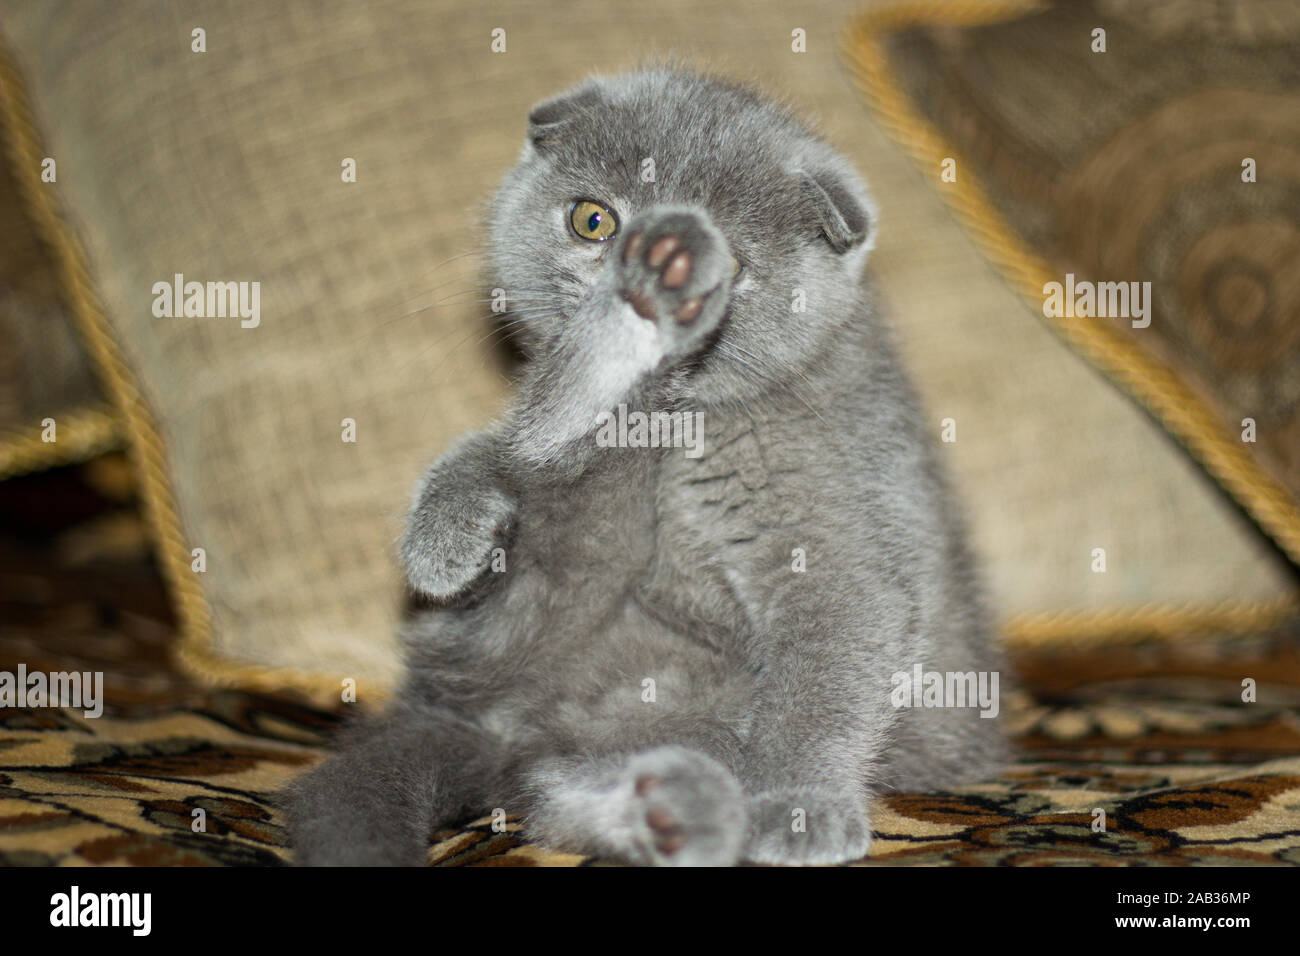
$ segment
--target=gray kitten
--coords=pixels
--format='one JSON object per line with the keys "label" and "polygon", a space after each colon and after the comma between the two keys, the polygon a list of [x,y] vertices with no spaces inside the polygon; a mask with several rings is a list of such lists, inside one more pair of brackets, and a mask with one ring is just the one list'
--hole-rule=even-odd
{"label": "gray kitten", "polygon": [[[492,207],[492,266],[513,307],[526,361],[513,407],[496,427],[467,437],[435,463],[420,486],[402,551],[412,585],[435,603],[406,628],[407,678],[387,712],[351,730],[339,754],[294,787],[291,814],[298,861],[310,864],[420,864],[431,828],[498,808],[523,815],[531,838],[551,846],[639,863],[830,862],[862,858],[870,845],[869,799],[874,792],[934,788],[989,774],[1004,752],[995,723],[969,706],[897,706],[898,675],[924,671],[996,673],[998,663],[951,497],[944,487],[914,395],[860,276],[875,230],[873,203],[850,166],[790,115],[742,86],[658,68],[589,82],[532,110],[526,145]],[[659,447],[608,447],[609,413],[618,409],[683,414],[702,429],[687,448],[683,429],[661,431]],[[631,429],[625,446],[652,442]]]}

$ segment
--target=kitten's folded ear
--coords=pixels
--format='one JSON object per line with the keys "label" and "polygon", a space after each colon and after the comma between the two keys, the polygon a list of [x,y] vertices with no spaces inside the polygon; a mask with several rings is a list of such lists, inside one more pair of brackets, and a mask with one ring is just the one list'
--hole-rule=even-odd
{"label": "kitten's folded ear", "polygon": [[600,87],[593,81],[589,81],[573,89],[536,105],[531,111],[528,118],[528,138],[536,146],[540,148],[583,112],[597,105],[601,99]]}
{"label": "kitten's folded ear", "polygon": [[853,172],[836,164],[800,169],[799,174],[805,200],[811,204],[819,221],[821,231],[833,249],[840,255],[856,248],[864,247],[864,251],[874,245],[876,212],[874,205],[865,187]]}

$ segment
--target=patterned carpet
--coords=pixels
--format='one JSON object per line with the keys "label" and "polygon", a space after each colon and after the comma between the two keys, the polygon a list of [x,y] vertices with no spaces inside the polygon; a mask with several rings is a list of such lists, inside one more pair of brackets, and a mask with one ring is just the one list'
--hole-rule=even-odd
{"label": "patterned carpet", "polygon": [[[0,484],[0,591],[0,670],[104,670],[107,706],[96,720],[70,709],[0,709],[0,862],[12,865],[278,865],[291,861],[275,792],[322,757],[341,716],[288,696],[200,689],[175,673],[165,654],[173,620],[147,554],[121,462],[111,459]],[[1004,705],[1020,747],[1020,761],[997,780],[951,792],[897,795],[878,802],[874,815],[875,844],[866,865],[1199,865],[1300,864],[1300,626],[1293,624],[1270,634],[1221,640],[1023,655],[1015,662],[1031,696]],[[430,863],[437,865],[569,865],[601,862],[544,850],[523,842],[515,819],[497,833],[487,817],[431,834]],[[1258,680],[1258,703],[1240,702],[1244,677]],[[1104,810],[1104,831],[1093,827]]]}

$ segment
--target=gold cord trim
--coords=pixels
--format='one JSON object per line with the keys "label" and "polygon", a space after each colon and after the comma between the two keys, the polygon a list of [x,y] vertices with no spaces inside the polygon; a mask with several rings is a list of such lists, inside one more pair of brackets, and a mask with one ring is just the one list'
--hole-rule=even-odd
{"label": "gold cord trim", "polygon": [[1174,643],[1185,640],[1259,634],[1287,624],[1300,616],[1300,600],[1290,595],[1268,602],[1225,602],[1218,604],[1177,604],[1151,605],[1139,608],[1018,615],[1008,620],[1001,629],[1004,647],[1014,652],[1061,648],[1077,649],[1145,643]]}
{"label": "gold cord trim", "polygon": [[97,404],[50,415],[56,426],[56,441],[46,442],[41,438],[42,426],[36,421],[25,432],[10,428],[0,429],[0,480],[64,465],[77,464],[122,446],[125,440],[122,424],[111,407]]}

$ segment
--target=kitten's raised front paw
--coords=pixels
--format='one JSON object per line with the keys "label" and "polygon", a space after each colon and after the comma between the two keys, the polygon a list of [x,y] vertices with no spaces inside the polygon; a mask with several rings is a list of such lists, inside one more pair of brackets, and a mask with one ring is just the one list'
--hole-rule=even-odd
{"label": "kitten's raised front paw", "polygon": [[437,481],[436,477],[424,487],[418,506],[411,515],[402,551],[409,581],[417,591],[436,600],[447,601],[465,593],[492,566],[494,550],[504,544],[514,517],[514,502],[490,482],[469,486],[459,483]]}
{"label": "kitten's raised front paw", "polygon": [[628,765],[624,797],[626,801],[621,820],[631,837],[632,862],[674,866],[729,866],[739,859],[745,827],[745,808],[742,788],[729,771],[704,754],[679,747],[664,747],[635,756]]}
{"label": "kitten's raised front paw", "polygon": [[640,316],[656,324],[670,351],[681,351],[710,333],[725,311],[734,277],[739,273],[739,266],[718,229],[697,211],[665,209],[633,221],[619,251],[619,292]]}
{"label": "kitten's raised front paw", "polygon": [[830,864],[862,859],[869,851],[871,834],[864,796],[793,789],[788,792],[770,792],[751,797],[748,806],[748,831],[743,855],[746,860],[759,863],[788,864]]}

